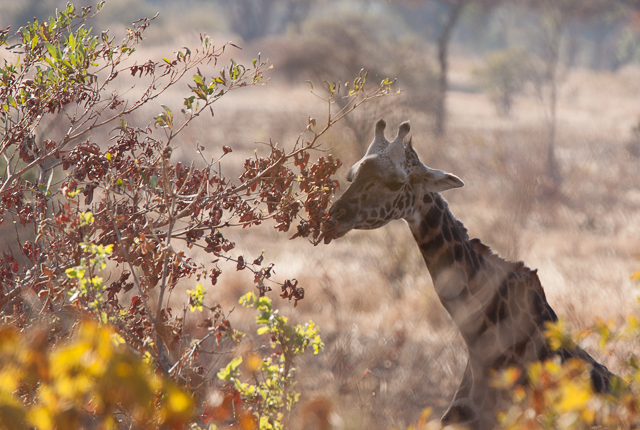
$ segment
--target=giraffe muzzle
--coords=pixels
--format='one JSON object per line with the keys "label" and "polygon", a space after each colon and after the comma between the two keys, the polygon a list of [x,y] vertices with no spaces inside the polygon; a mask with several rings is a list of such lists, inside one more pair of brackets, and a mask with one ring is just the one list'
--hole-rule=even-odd
{"label": "giraffe muzzle", "polygon": [[339,222],[344,220],[347,216],[348,215],[348,211],[346,208],[342,207],[341,208],[337,208],[333,213],[330,209],[330,214],[332,218]]}
{"label": "giraffe muzzle", "polygon": [[339,199],[339,200],[335,202],[329,210],[330,217],[323,225],[323,232],[334,234],[333,238],[338,238],[343,236],[354,227],[352,221],[354,210],[353,205],[346,204]]}

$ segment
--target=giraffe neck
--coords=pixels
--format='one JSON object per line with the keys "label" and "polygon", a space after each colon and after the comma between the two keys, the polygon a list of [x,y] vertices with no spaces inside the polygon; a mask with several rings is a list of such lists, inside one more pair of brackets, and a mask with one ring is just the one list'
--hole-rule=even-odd
{"label": "giraffe neck", "polygon": [[[538,359],[545,343],[542,331],[545,321],[553,321],[558,318],[548,304],[536,273],[528,268],[521,262],[511,262],[498,257],[477,239],[470,240],[465,228],[451,213],[445,200],[438,193],[426,193],[417,199],[413,214],[406,218],[432,277],[435,289],[442,303],[458,327],[471,353],[475,353],[475,358],[483,362],[489,357],[489,367],[496,367],[505,360]],[[509,348],[514,349],[506,355],[502,354]],[[528,342],[533,344],[526,353]]]}
{"label": "giraffe neck", "polygon": [[[455,416],[464,421],[468,417],[471,428],[495,428],[495,411],[509,404],[491,384],[496,371],[514,366],[524,369],[526,364],[538,360],[544,360],[556,354],[562,359],[579,358],[592,366],[591,377],[594,389],[601,392],[609,388],[612,374],[579,347],[562,348],[554,353],[548,346],[543,331],[546,322],[558,320],[556,314],[548,303],[536,272],[528,268],[521,262],[510,262],[494,254],[477,239],[470,239],[465,228],[451,213],[445,200],[437,193],[420,193],[418,188],[410,201],[415,203],[406,214],[405,218],[420,249],[432,278],[435,289],[442,303],[461,332],[470,353],[463,380],[448,411],[443,418],[443,424]],[[526,383],[526,372],[523,372],[519,383]]]}
{"label": "giraffe neck", "polygon": [[487,298],[495,295],[495,291],[488,279],[482,280],[487,274],[481,272],[487,265],[484,257],[476,248],[470,239],[464,226],[453,215],[443,197],[437,193],[425,193],[417,202],[414,213],[406,218],[433,280],[435,289],[445,309],[449,312],[468,344],[473,340],[474,334],[482,319],[488,302]]}

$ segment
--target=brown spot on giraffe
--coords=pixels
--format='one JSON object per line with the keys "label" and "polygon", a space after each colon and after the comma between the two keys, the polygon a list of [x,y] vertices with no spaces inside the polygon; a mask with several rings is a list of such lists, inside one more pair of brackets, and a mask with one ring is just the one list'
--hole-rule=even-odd
{"label": "brown spot on giraffe", "polygon": [[557,321],[557,316],[548,303],[536,271],[525,266],[523,262],[512,262],[500,258],[478,239],[470,239],[464,225],[454,217],[440,192],[463,186],[463,182],[454,175],[427,167],[419,159],[410,142],[404,143],[410,129],[408,122],[401,124],[396,138],[390,143],[384,136],[385,123],[381,119],[376,125],[374,139],[364,157],[349,170],[348,179],[351,183],[329,211],[333,221],[337,223],[337,236],[341,237],[352,229],[372,229],[384,226],[392,219],[404,219],[410,228],[430,273],[438,296],[460,330],[469,352],[468,362],[459,387],[449,408],[442,418],[443,425],[456,423],[480,430],[495,428],[495,411],[505,405],[505,396],[492,387],[490,380],[495,372],[510,366],[524,367],[529,363],[556,355],[562,359],[579,358],[591,365],[592,386],[597,392],[608,389],[612,374],[579,347],[551,351],[543,334],[546,321]]}

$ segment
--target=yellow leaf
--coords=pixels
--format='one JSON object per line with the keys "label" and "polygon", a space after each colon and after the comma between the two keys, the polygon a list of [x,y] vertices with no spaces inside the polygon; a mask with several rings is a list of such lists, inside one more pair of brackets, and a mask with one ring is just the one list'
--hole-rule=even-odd
{"label": "yellow leaf", "polygon": [[0,394],[5,394],[9,395],[18,388],[19,382],[19,372],[17,372],[12,368],[9,369],[5,368],[0,374]]}
{"label": "yellow leaf", "polygon": [[595,411],[594,411],[590,409],[585,409],[580,414],[582,421],[591,426],[595,418]]}
{"label": "yellow leaf", "polygon": [[513,390],[512,394],[513,398],[516,403],[520,403],[526,399],[526,392],[523,386],[519,385],[513,389]]}
{"label": "yellow leaf", "polygon": [[430,407],[428,407],[422,410],[420,418],[421,419],[425,420],[428,419],[432,412],[432,408]]}
{"label": "yellow leaf", "polygon": [[417,424],[419,429],[425,428],[426,423],[427,424],[428,420],[432,413],[432,408],[430,407],[426,407],[428,408],[423,409],[421,413],[421,415]]}
{"label": "yellow leaf", "polygon": [[517,381],[521,374],[521,370],[515,367],[510,367],[500,372],[497,377],[492,380],[491,385],[497,388],[508,389],[512,388]]}
{"label": "yellow leaf", "polygon": [[557,350],[563,347],[569,349],[573,349],[575,346],[566,327],[564,319],[560,318],[557,322],[546,322],[544,334],[547,339],[549,347],[553,350]]}
{"label": "yellow leaf", "polygon": [[561,399],[558,405],[558,409],[562,412],[569,411],[579,411],[584,409],[587,405],[592,395],[591,390],[588,384],[577,382],[575,379],[562,384],[560,388]]}
{"label": "yellow leaf", "polygon": [[166,391],[164,404],[161,413],[164,422],[168,422],[185,420],[190,418],[193,410],[193,401],[190,397],[177,387],[170,383],[166,386]]}
{"label": "yellow leaf", "polygon": [[562,370],[562,364],[558,361],[560,360],[546,360],[544,363],[544,368],[549,374],[553,376],[557,376],[561,374]]}
{"label": "yellow leaf", "polygon": [[118,429],[115,419],[112,415],[107,415],[104,422],[103,423],[103,428],[107,430]]}
{"label": "yellow leaf", "polygon": [[534,386],[535,385],[539,382],[543,370],[542,368],[542,364],[540,361],[536,361],[529,366],[528,374],[528,378]]}
{"label": "yellow leaf", "polygon": [[170,411],[177,413],[183,413],[191,408],[192,404],[191,400],[188,396],[178,389],[174,389],[169,395],[167,404]]}
{"label": "yellow leaf", "polygon": [[36,407],[31,409],[28,415],[28,420],[32,425],[40,430],[47,430],[54,429],[54,422],[52,418],[51,413],[47,408],[43,407]]}
{"label": "yellow leaf", "polygon": [[10,353],[16,350],[18,342],[18,333],[16,329],[10,326],[6,325],[7,326],[0,326],[0,353],[5,351]]}
{"label": "yellow leaf", "polygon": [[118,333],[114,333],[111,335],[111,339],[114,345],[117,346],[123,344],[127,343],[126,342]]}
{"label": "yellow leaf", "polygon": [[[248,414],[243,414],[240,418],[240,429],[245,430],[253,430],[257,428],[257,424],[255,419],[252,415]],[[261,424],[260,428],[262,429],[265,424],[262,419],[262,416],[261,419]],[[270,425],[267,420],[266,425]]]}
{"label": "yellow leaf", "polygon": [[251,353],[253,354],[250,354],[247,360],[247,364],[251,372],[256,372],[261,369],[263,361],[258,355]]}

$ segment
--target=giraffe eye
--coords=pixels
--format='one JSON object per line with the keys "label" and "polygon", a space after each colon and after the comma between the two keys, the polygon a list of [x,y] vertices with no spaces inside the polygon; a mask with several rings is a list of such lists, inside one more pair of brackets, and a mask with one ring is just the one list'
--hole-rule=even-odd
{"label": "giraffe eye", "polygon": [[392,191],[397,191],[404,185],[403,183],[398,181],[392,180],[393,181],[389,181],[384,184],[385,187]]}

